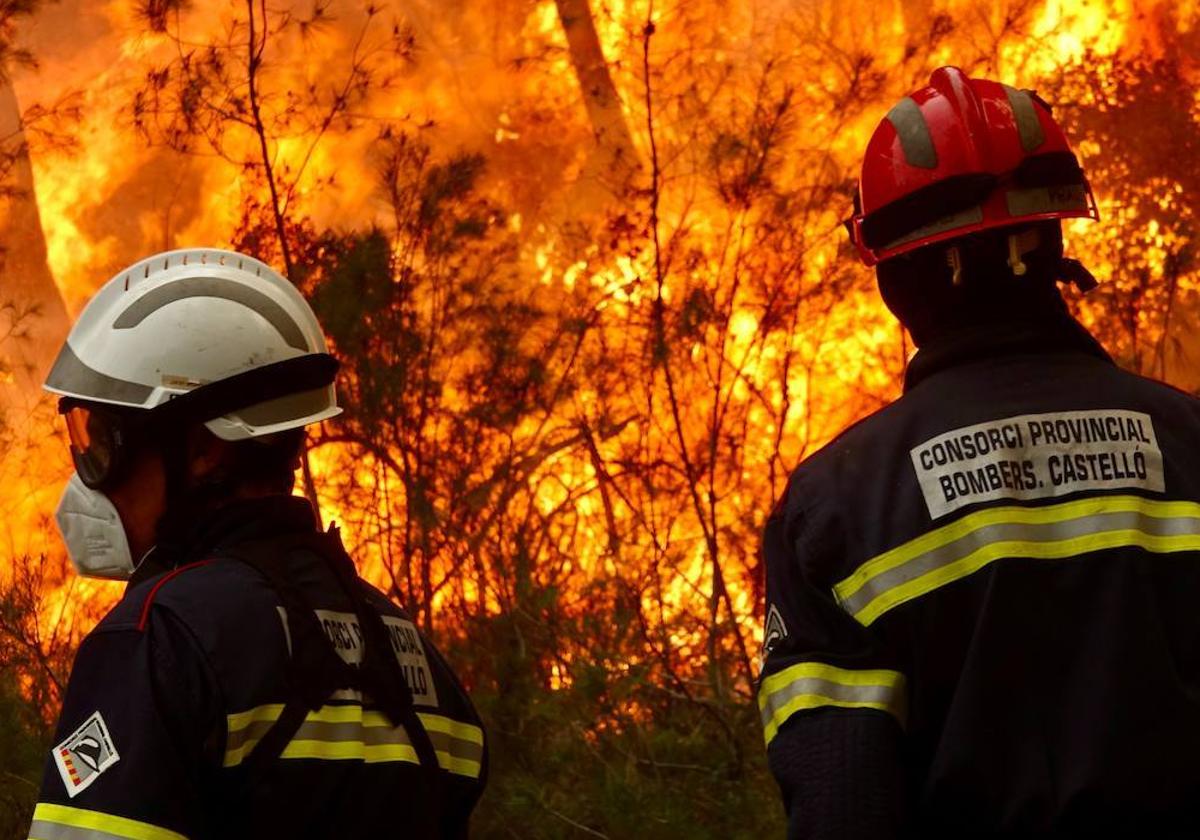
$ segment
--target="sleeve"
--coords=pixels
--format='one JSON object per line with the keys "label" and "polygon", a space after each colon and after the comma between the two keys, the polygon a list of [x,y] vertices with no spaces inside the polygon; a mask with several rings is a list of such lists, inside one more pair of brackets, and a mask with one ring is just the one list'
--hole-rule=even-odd
{"label": "sleeve", "polygon": [[116,840],[120,838],[163,840],[188,837],[202,831],[203,815],[200,792],[204,784],[206,755],[211,751],[216,694],[203,655],[185,627],[164,610],[154,610],[143,630],[134,625],[102,626],[82,643],[72,670],[53,747],[46,763],[42,787],[29,835],[30,840]]}
{"label": "sleeve", "polygon": [[489,761],[488,740],[482,723],[461,681],[437,648],[422,632],[420,636],[437,676],[433,677],[440,684],[438,696],[446,698],[444,711],[448,714],[454,738],[445,742],[453,759],[442,769],[448,769],[445,779],[446,806],[440,832],[444,840],[466,840],[470,834],[470,818],[487,784]]}
{"label": "sleeve", "polygon": [[882,644],[838,605],[829,586],[820,584],[845,550],[835,513],[820,508],[820,495],[797,496],[802,486],[794,480],[785,499],[778,505],[766,525],[763,547],[767,578],[767,614],[764,636],[764,657],[758,697],[770,767],[780,787],[788,817],[788,840],[860,839],[885,840],[899,836],[903,817],[904,786],[901,752],[906,693],[905,678]]}

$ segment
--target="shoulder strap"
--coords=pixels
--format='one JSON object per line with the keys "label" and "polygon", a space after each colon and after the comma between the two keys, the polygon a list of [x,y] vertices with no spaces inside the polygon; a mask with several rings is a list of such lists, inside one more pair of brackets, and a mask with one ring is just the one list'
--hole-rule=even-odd
{"label": "shoulder strap", "polygon": [[369,691],[378,705],[395,725],[405,725],[421,764],[431,771],[432,778],[439,779],[437,755],[431,740],[416,711],[412,694],[392,647],[391,640],[379,611],[366,600],[361,580],[335,529],[328,532],[310,535],[314,540],[314,549],[327,559],[342,588],[349,598],[364,636],[364,654],[361,670],[364,691]]}
{"label": "shoulder strap", "polygon": [[[360,579],[335,530],[328,533],[299,534],[287,539],[245,543],[221,552],[222,556],[248,564],[262,574],[279,598],[284,608],[292,650],[289,668],[289,697],[280,715],[243,762],[254,776],[260,774],[281,755],[304,721],[309,711],[317,711],[340,688],[355,688],[371,698],[395,725],[404,725],[435,798],[440,798],[442,783],[435,747],[416,711],[411,692],[401,670],[379,611],[367,602]],[[314,609],[293,581],[288,568],[288,558],[301,549],[310,551],[325,562],[349,599],[363,635],[364,649],[362,664],[357,669],[341,660],[324,631]]]}
{"label": "shoulder strap", "polygon": [[279,597],[284,610],[291,647],[288,671],[288,699],[278,719],[253,748],[243,763],[253,775],[278,758],[299,729],[308,713],[320,709],[335,691],[344,688],[361,688],[359,673],[339,657],[322,629],[314,608],[302,594],[288,573],[287,560],[294,546],[272,540],[245,543],[223,552],[223,556],[245,563],[260,573]]}

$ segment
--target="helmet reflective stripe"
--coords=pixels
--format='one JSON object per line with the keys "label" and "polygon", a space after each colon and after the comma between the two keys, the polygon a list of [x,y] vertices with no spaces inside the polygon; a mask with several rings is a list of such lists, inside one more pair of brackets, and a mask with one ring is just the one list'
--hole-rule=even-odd
{"label": "helmet reflective stripe", "polygon": [[1059,211],[1085,211],[1088,207],[1088,193],[1086,187],[1080,184],[1011,190],[1006,193],[1006,201],[1009,212],[1014,216]]}
{"label": "helmet reflective stripe", "polygon": [[1014,117],[1023,149],[1027,152],[1032,152],[1045,142],[1045,135],[1037,115],[1032,98],[1027,91],[1020,90],[1004,85],[1004,89],[1013,112]]}
{"label": "helmet reflective stripe", "polygon": [[928,169],[936,168],[938,160],[936,150],[925,118],[916,102],[910,97],[904,97],[889,112],[886,117],[895,129],[906,160],[910,165]]}
{"label": "helmet reflective stripe", "polygon": [[945,216],[887,244],[885,248],[894,248],[910,242],[946,231],[956,229],[982,221],[983,215],[982,209],[979,204],[962,211]]}
{"label": "helmet reflective stripe", "polygon": [[122,404],[143,404],[151,395],[154,389],[138,383],[117,379],[90,368],[80,360],[68,343],[62,349],[47,377],[45,388],[56,393],[78,395],[86,394],[90,400]]}
{"label": "helmet reflective stripe", "polygon": [[120,315],[113,324],[113,329],[129,329],[137,326],[150,314],[175,301],[193,297],[205,297],[220,298],[234,301],[254,310],[272,324],[289,345],[303,351],[311,350],[299,327],[283,308],[266,295],[256,290],[234,282],[213,277],[197,277],[185,279],[170,285],[160,287],[144,295]]}
{"label": "helmet reflective stripe", "polygon": [[[323,334],[309,305],[291,283],[262,262],[242,254],[216,250],[184,250],[159,254],[141,261],[109,280],[84,307],[44,386],[60,396],[154,411],[166,417],[181,415],[184,405],[205,409],[208,429],[227,440],[265,435],[313,423],[340,413],[332,384],[333,375]],[[275,381],[272,375],[238,378],[255,370],[277,367],[308,372]],[[230,387],[216,389],[220,399],[190,399],[228,379]],[[311,357],[315,367],[289,368],[290,362]],[[169,402],[181,402],[180,411],[161,412]]]}

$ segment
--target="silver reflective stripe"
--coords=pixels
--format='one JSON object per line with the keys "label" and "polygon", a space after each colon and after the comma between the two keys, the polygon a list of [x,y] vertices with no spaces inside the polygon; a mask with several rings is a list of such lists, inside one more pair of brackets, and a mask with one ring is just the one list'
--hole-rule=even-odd
{"label": "silver reflective stripe", "polygon": [[[403,727],[373,726],[363,726],[357,723],[306,722],[297,729],[295,740],[311,740],[335,743],[360,741],[367,745],[398,744],[411,744],[411,740]],[[458,739],[447,733],[429,730],[428,734],[435,748],[458,754],[461,750],[463,757],[478,759],[482,754],[482,746]],[[228,748],[234,748],[249,740],[258,741],[274,722],[257,722],[230,739]]]}
{"label": "silver reflective stripe", "polygon": [[1049,212],[1082,212],[1088,210],[1087,189],[1082,183],[1008,190],[1006,194],[1006,200],[1008,211],[1011,216],[1018,216]]}
{"label": "silver reflective stripe", "polygon": [[770,724],[775,717],[781,714],[790,701],[803,695],[816,695],[829,700],[874,707],[879,706],[895,706],[896,690],[893,685],[847,685],[816,677],[803,677],[793,681],[771,693],[766,699],[760,710],[764,727]]}
{"label": "silver reflective stripe", "polygon": [[128,840],[127,835],[121,834],[115,834],[90,828],[83,828],[75,826],[41,820],[34,820],[30,827],[28,840]]}
{"label": "silver reflective stripe", "polygon": [[891,608],[973,573],[1000,558],[1064,558],[1117,547],[1136,547],[1156,553],[1200,550],[1200,505],[1181,502],[1165,502],[1130,496],[1105,496],[1048,506],[989,508],[970,515],[869,561],[850,577],[833,587],[841,605],[865,626]]}
{"label": "silver reflective stripe", "polygon": [[454,757],[470,761],[481,761],[483,754],[483,745],[474,743],[468,740],[457,737],[450,733],[436,731],[427,729],[427,733],[436,752],[445,752]]}
{"label": "silver reflective stripe", "polygon": [[239,761],[272,727],[276,723],[277,717],[271,719],[255,720],[241,729],[228,732],[226,742],[226,755],[232,755],[242,753],[239,757]]}
{"label": "silver reflective stripe", "polygon": [[46,386],[50,390],[74,396],[130,405],[143,405],[153,393],[153,389],[145,385],[115,378],[95,370],[82,362],[75,353],[69,344],[65,344],[47,377]]}
{"label": "silver reflective stripe", "polygon": [[211,277],[188,278],[157,287],[143,295],[121,314],[113,324],[113,329],[129,329],[135,327],[151,314],[169,304],[184,299],[195,297],[211,297],[229,300],[250,308],[270,323],[280,334],[289,345],[302,351],[314,351],[308,344],[301,329],[282,306],[265,294],[243,284],[226,279]]}
{"label": "silver reflective stripe", "polygon": [[795,715],[805,711],[834,708],[853,709],[871,709],[892,715],[902,727],[905,722],[906,691],[904,675],[897,671],[888,669],[850,669],[815,661],[804,661],[786,667],[762,678],[758,693],[758,699],[765,739],[768,746],[783,725]]}
{"label": "silver reflective stripe", "polygon": [[36,805],[28,836],[30,840],[187,840],[182,834],[148,823],[99,811],[45,802]]}
{"label": "silver reflective stripe", "polygon": [[903,152],[908,163],[913,166],[930,169],[935,168],[938,160],[932,137],[925,119],[917,103],[910,97],[904,97],[888,113],[886,118],[896,130]]}
{"label": "silver reflective stripe", "polygon": [[[324,706],[308,715],[282,753],[281,758],[352,759],[371,761],[398,761],[420,763],[409,735],[404,726],[396,726],[381,712],[363,709],[355,705]],[[443,768],[453,773],[478,777],[484,752],[482,731],[479,727],[439,715],[417,713]],[[239,765],[278,719],[283,707],[279,704],[268,704],[228,717],[224,767]]]}
{"label": "silver reflective stripe", "polygon": [[913,231],[885,245],[881,250],[888,250],[918,239],[979,223],[983,221],[983,212],[981,206],[976,205],[954,214],[940,218]]}
{"label": "silver reflective stripe", "polygon": [[1003,85],[1012,111],[1023,149],[1027,152],[1031,152],[1041,146],[1045,139],[1044,132],[1037,114],[1033,100],[1027,91],[1017,89]]}
{"label": "silver reflective stripe", "polygon": [[308,740],[335,743],[361,742],[367,745],[400,744],[411,745],[411,740],[403,727],[374,726],[365,726],[356,722],[340,723],[318,722],[305,722],[297,730],[294,740]]}

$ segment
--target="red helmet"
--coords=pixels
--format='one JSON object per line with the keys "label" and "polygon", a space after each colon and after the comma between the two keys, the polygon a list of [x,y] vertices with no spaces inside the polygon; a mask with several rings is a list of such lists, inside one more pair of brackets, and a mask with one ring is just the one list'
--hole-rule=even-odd
{"label": "red helmet", "polygon": [[1019,90],[996,82],[969,78],[955,66],[935,69],[928,86],[901,100],[878,126],[867,147],[852,218],[845,223],[864,263],[871,265],[930,244],[1024,221],[1099,216],[1092,190],[1049,106],[1031,91]]}

